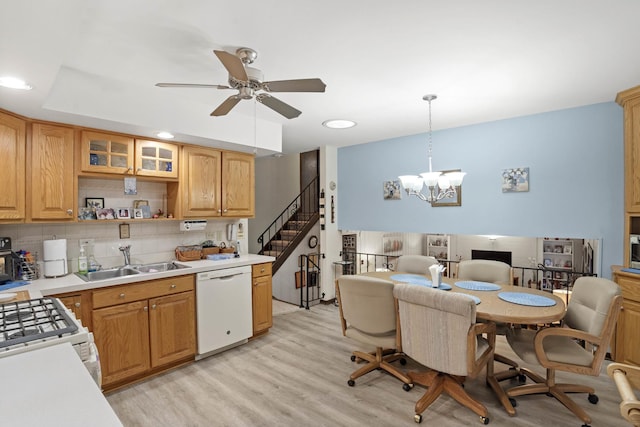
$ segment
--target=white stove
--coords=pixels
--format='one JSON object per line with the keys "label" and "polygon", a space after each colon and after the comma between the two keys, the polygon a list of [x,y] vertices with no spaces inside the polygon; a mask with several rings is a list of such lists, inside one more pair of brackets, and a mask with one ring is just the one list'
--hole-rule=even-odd
{"label": "white stove", "polygon": [[99,361],[92,334],[81,323],[57,298],[49,298],[45,297],[23,301],[19,301],[0,304],[0,358],[38,349],[66,342],[70,343],[85,365],[96,382],[100,387],[101,375]]}

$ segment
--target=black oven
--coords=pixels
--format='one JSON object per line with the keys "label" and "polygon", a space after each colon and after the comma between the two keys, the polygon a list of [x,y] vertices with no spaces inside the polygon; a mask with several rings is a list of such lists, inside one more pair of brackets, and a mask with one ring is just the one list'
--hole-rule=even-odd
{"label": "black oven", "polygon": [[15,280],[19,278],[20,259],[17,254],[14,253],[11,248],[11,239],[7,237],[2,237],[0,240],[0,284],[10,280]]}

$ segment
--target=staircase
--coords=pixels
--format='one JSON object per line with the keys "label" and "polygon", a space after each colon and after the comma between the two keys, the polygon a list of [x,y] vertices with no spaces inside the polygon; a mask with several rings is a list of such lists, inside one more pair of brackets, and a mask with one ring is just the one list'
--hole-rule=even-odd
{"label": "staircase", "polygon": [[262,249],[257,253],[275,257],[272,269],[274,274],[303,239],[319,219],[318,188],[318,177],[316,177],[282,212],[261,235],[258,239]]}

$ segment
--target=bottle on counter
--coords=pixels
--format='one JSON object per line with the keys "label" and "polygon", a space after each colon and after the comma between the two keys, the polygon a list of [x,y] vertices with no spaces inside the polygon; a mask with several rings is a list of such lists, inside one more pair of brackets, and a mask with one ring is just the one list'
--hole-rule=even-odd
{"label": "bottle on counter", "polygon": [[84,245],[80,246],[80,251],[78,259],[78,273],[82,274],[86,274],[88,271],[88,262],[87,257],[85,251]]}

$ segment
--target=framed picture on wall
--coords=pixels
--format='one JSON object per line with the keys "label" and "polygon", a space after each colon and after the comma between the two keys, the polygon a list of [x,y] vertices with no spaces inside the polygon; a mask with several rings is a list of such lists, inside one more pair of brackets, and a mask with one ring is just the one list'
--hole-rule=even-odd
{"label": "framed picture on wall", "polygon": [[390,181],[383,181],[383,200],[401,200],[401,188],[399,180],[392,180]]}
{"label": "framed picture on wall", "polygon": [[[434,207],[457,206],[461,206],[461,186],[456,186],[455,190],[456,190],[455,194],[451,197],[446,197],[436,201],[432,201],[431,204]],[[442,171],[442,173],[455,172],[461,172],[460,168],[459,169],[451,170]],[[439,186],[436,186],[436,194],[438,194],[441,190]]]}

